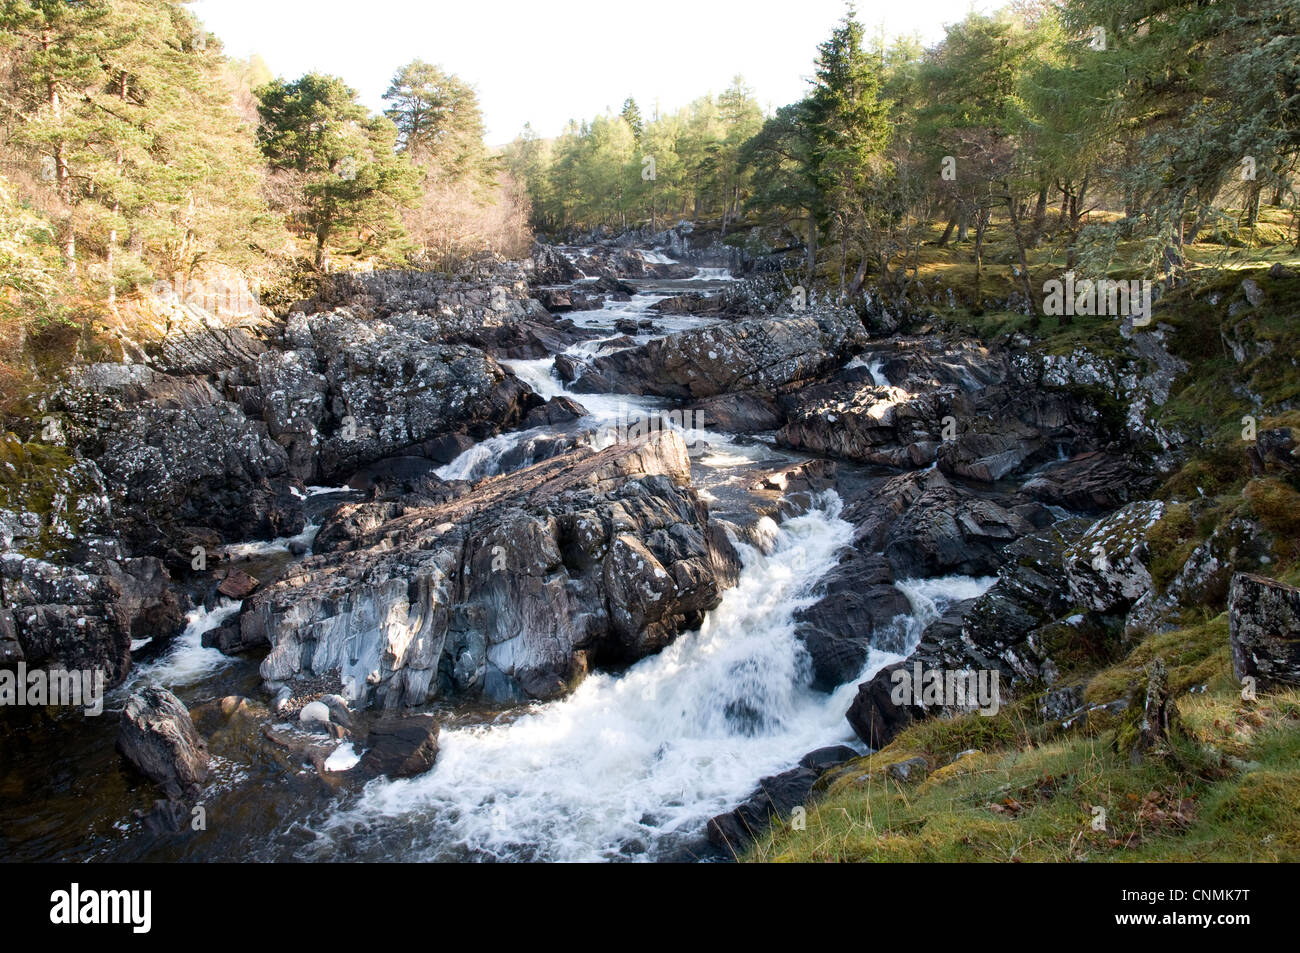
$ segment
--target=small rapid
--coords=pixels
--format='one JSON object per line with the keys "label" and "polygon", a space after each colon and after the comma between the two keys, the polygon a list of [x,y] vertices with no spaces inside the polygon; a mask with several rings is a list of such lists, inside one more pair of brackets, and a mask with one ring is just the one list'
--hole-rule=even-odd
{"label": "small rapid", "polygon": [[[371,782],[356,805],[330,816],[316,830],[317,840],[303,852],[305,859],[375,859],[399,849],[406,859],[570,861],[654,860],[697,843],[709,818],[746,798],[759,778],[785,770],[811,749],[854,740],[844,717],[860,680],[903,656],[873,650],[860,676],[829,694],[812,691],[810,661],[796,633],[795,612],[816,601],[816,582],[836,563],[839,551],[852,541],[853,527],[841,518],[839,496],[827,492],[812,511],[767,528],[765,552],[739,543],[743,566],[739,580],[695,632],[686,632],[661,652],[619,673],[592,674],[565,700],[536,706],[508,721],[444,730],[438,761],[428,774],[409,780]],[[929,605],[918,626],[953,599],[982,588],[985,581],[951,577],[912,585],[912,593]]]}

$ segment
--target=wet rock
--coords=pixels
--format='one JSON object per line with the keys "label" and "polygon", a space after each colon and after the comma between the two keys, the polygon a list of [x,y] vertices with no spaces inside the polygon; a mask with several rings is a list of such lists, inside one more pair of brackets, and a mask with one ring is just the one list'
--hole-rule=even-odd
{"label": "wet rock", "polygon": [[855,524],[860,547],[870,551],[882,551],[899,577],[924,577],[948,574],[991,575],[1002,562],[1001,551],[1009,542],[1033,530],[1028,522],[991,500],[982,498],[954,487],[941,473],[931,470],[900,475],[854,500],[845,517]]}
{"label": "wet rock", "polygon": [[229,570],[217,589],[219,593],[231,599],[242,600],[252,594],[260,584],[257,579],[238,569]]}
{"label": "wet rock", "polygon": [[821,773],[860,756],[856,750],[846,745],[834,745],[817,749],[805,755],[800,759],[799,766],[812,769]]}
{"label": "wet rock", "polygon": [[574,304],[572,295],[568,290],[556,289],[547,289],[538,293],[538,299],[547,310],[556,313],[574,310]]}
{"label": "wet rock", "polygon": [[1112,511],[1136,499],[1143,499],[1154,489],[1155,477],[1137,468],[1128,457],[1091,450],[1068,460],[1047,464],[1032,478],[1022,485],[1022,493],[1037,501],[1082,512]]}
{"label": "wet rock", "polygon": [[328,708],[330,721],[345,728],[351,729],[353,725],[352,715],[346,700],[341,695],[331,694],[322,697],[319,701]]}
{"label": "wet rock", "polygon": [[1257,575],[1238,573],[1232,580],[1228,603],[1230,638],[1235,678],[1253,677],[1260,690],[1271,690],[1300,685],[1300,589]]}
{"label": "wet rock", "polygon": [[629,661],[660,649],[719,602],[733,555],[724,535],[709,525],[707,508],[689,488],[690,462],[680,435],[670,432],[596,453],[585,446],[527,468],[485,480],[448,503],[412,510],[385,522],[378,516],[337,532],[334,551],[307,559],[287,578],[255,595],[240,620],[246,634],[263,634],[273,646],[261,669],[270,685],[336,671],[354,686],[349,701],[391,707],[420,704],[439,694],[486,695],[497,699],[548,698],[562,693],[584,674],[589,661]]}
{"label": "wet rock", "polygon": [[864,346],[867,334],[854,313],[845,311],[830,311],[793,317],[749,320],[687,331],[594,359],[573,386],[583,392],[645,394],[688,400],[736,391],[753,390],[766,392],[813,379],[842,364],[856,350]]}
{"label": "wet rock", "polygon": [[748,799],[733,811],[718,815],[709,820],[707,827],[708,840],[714,846],[736,856],[741,853],[774,823],[788,816],[795,807],[807,805],[810,801],[813,787],[821,775],[821,771],[808,767],[798,767],[789,771],[760,780],[758,788]]}
{"label": "wet rock", "polygon": [[133,767],[162,788],[170,799],[197,796],[208,773],[208,746],[194,729],[188,710],[174,695],[163,689],[151,686],[131,695],[122,713],[117,748]]}
{"label": "wet rock", "polygon": [[739,393],[720,394],[695,403],[689,409],[700,415],[706,428],[744,434],[767,432],[778,428],[785,422],[785,416],[775,401],[757,393]]}
{"label": "wet rock", "polygon": [[[1068,586],[1067,555],[1088,526],[1084,520],[1069,520],[1029,535],[1009,545],[1002,553],[1006,559],[993,586],[964,610],[961,620],[961,642],[975,668],[997,668],[1011,681],[1044,678],[1051,682],[1057,667],[1052,658],[1052,641],[1035,640],[1035,634],[1067,613],[1074,605]],[[941,645],[942,629],[924,634],[921,641]]]}
{"label": "wet rock", "polygon": [[893,571],[885,558],[850,549],[842,555],[838,564],[819,582],[816,592],[818,602],[796,614],[796,632],[811,656],[813,668],[813,688],[822,691],[829,691],[860,674],[873,647],[888,651],[902,651],[907,619],[912,611],[909,601],[894,585]]}
{"label": "wet rock", "polygon": [[806,388],[797,395],[797,405],[788,412],[788,421],[777,434],[778,442],[789,447],[861,462],[904,467],[925,466],[935,462],[945,420],[960,412],[960,397],[955,390],[939,390],[913,396],[893,387],[883,387],[867,381],[850,384],[830,384]]}
{"label": "wet rock", "polygon": [[926,716],[925,711],[917,711],[918,706],[908,703],[898,704],[893,701],[895,683],[894,672],[911,665],[909,660],[887,666],[859,685],[857,693],[846,715],[847,720],[860,739],[875,751],[883,748],[917,718]]}
{"label": "wet rock", "polygon": [[521,424],[521,429],[556,425],[580,419],[588,415],[588,411],[581,404],[565,396],[557,396],[530,411]]}
{"label": "wet rock", "polygon": [[182,614],[165,568],[156,558],[106,560],[95,556],[80,564],[61,564],[13,553],[0,554],[0,587],[7,610],[4,622],[5,642],[13,646],[8,653],[25,659],[29,667],[102,671],[107,688],[119,684],[130,670],[130,642],[139,639],[173,635],[181,626]]}
{"label": "wet rock", "polygon": [[418,776],[433,767],[438,753],[439,726],[432,715],[420,715],[404,718],[388,718],[371,727],[366,739],[366,752],[362,755],[358,768],[364,775],[403,778]]}
{"label": "wet rock", "polygon": [[936,452],[936,458],[940,469],[946,473],[984,482],[993,483],[1021,469],[1027,460],[1041,453],[1045,444],[1040,431],[1014,418],[977,418],[960,431],[954,439],[941,442]]}
{"label": "wet rock", "polygon": [[245,641],[242,629],[237,616],[235,618],[214,629],[205,632],[200,639],[203,647],[214,648],[227,655],[236,656],[247,652],[266,648],[267,644],[264,639],[255,639],[251,641]]}

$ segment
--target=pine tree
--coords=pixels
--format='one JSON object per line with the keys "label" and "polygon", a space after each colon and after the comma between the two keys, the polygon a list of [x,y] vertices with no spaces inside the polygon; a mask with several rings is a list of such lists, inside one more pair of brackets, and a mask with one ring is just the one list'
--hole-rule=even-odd
{"label": "pine tree", "polygon": [[639,107],[634,98],[629,96],[624,103],[620,115],[632,131],[636,145],[640,146],[644,130],[644,122]]}
{"label": "pine tree", "polygon": [[373,116],[357,101],[356,93],[339,78],[312,72],[291,84],[279,79],[258,90],[260,123],[258,135],[262,150],[273,168],[291,176],[302,201],[291,212],[314,239],[316,267],[324,268],[331,239],[342,230],[355,230],[358,243],[356,252],[396,253],[406,236],[397,208],[413,206],[419,195],[419,173],[404,156],[395,155],[399,129],[388,117]]}

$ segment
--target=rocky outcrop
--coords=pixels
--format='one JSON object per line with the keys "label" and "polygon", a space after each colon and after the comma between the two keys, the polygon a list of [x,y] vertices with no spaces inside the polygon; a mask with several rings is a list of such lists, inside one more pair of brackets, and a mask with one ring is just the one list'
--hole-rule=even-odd
{"label": "rocky outcrop", "polygon": [[1071,607],[1063,561],[1066,550],[1087,528],[1086,522],[1071,519],[1012,542],[1002,551],[1003,565],[993,586],[980,597],[951,604],[941,617],[927,626],[913,654],[905,661],[885,667],[860,685],[846,717],[860,738],[874,749],[882,748],[913,721],[947,712],[943,704],[917,704],[912,697],[894,702],[894,673],[901,668],[912,670],[918,663],[923,671],[998,671],[1001,690],[1009,689],[1018,682],[1033,680],[1055,681],[1058,665],[1055,655],[1072,650],[1070,618],[1059,632],[1052,627]]}
{"label": "rocky outcrop", "polygon": [[882,551],[895,572],[902,577],[923,577],[947,574],[990,575],[1002,564],[1001,551],[1005,545],[1033,529],[1026,519],[994,502],[957,488],[935,469],[899,475],[864,494],[852,503],[845,516],[856,525],[858,546],[867,551]]}
{"label": "rocky outcrop", "polygon": [[555,250],[563,254],[587,277],[643,279],[649,278],[666,279],[692,278],[697,272],[696,267],[673,260],[663,254],[625,246],[596,244],[584,246],[558,246]]}
{"label": "rocky outcrop", "polygon": [[292,350],[269,356],[229,382],[233,393],[245,407],[262,413],[272,437],[286,447],[298,479],[336,481],[359,467],[388,456],[419,451],[430,457],[456,455],[442,448],[449,433],[467,433],[478,440],[518,423],[539,400],[526,386],[479,349],[446,343],[439,321],[424,314],[396,314],[382,320],[365,321],[347,310],[289,318],[285,333]]}
{"label": "rocky outcrop", "polygon": [[353,700],[389,707],[419,704],[441,693],[499,698],[553,698],[581,678],[590,663],[632,660],[657,651],[719,601],[722,590],[734,581],[737,559],[720,527],[709,523],[707,508],[689,487],[689,459],[680,436],[671,432],[597,452],[583,447],[526,469],[487,480],[448,503],[358,522],[353,535],[338,533],[333,552],[307,559],[289,577],[257,594],[240,619],[245,642],[264,637],[273,648],[261,667],[264,679],[273,686],[327,672],[340,672]]}
{"label": "rocky outcrop", "polygon": [[1258,689],[1269,690],[1300,686],[1300,589],[1257,575],[1239,573],[1232,578],[1228,604],[1230,637],[1234,674],[1239,680],[1248,676],[1254,678]]}
{"label": "rocky outcrop", "polygon": [[118,559],[91,557],[81,564],[59,564],[14,553],[0,554],[0,585],[4,606],[0,611],[0,660],[26,662],[28,666],[102,672],[108,688],[122,682],[130,667],[130,649],[133,639],[171,636],[181,626],[181,610],[162,562],[154,558]]}
{"label": "rocky outcrop", "polygon": [[844,744],[816,750],[804,756],[796,768],[760,780],[755,791],[734,810],[711,818],[707,825],[707,837],[712,846],[724,852],[724,856],[736,858],[772,825],[791,815],[795,808],[807,808],[815,798],[815,786],[825,772],[856,757],[858,752]]}
{"label": "rocky outcrop", "polygon": [[531,279],[535,284],[546,285],[564,284],[574,281],[583,276],[581,272],[568,257],[553,246],[541,243],[535,243],[532,248],[531,261]]}
{"label": "rocky outcrop", "polygon": [[285,482],[291,477],[288,455],[260,420],[253,419],[203,378],[164,375],[145,366],[98,364],[77,372],[55,398],[69,421],[69,440],[75,451],[96,461],[103,474],[119,532],[137,550],[160,555],[170,547],[182,548],[186,526],[214,527],[233,538],[289,536],[303,529],[302,509]]}
{"label": "rocky outcrop", "polygon": [[1025,383],[1007,353],[963,343],[907,339],[873,347],[824,383],[803,389],[784,402],[788,421],[777,436],[787,446],[865,463],[914,468],[936,464],[946,474],[989,484],[1057,456],[1063,448],[1089,451],[1107,443],[1104,420],[1088,402],[1077,395]]}
{"label": "rocky outcrop", "polygon": [[1095,523],[1067,549],[1063,557],[1070,597],[1082,607],[1100,613],[1123,612],[1152,588],[1152,578],[1146,564],[1148,559],[1147,532],[1160,518],[1164,511],[1164,504],[1157,501],[1143,501],[1130,504]]}
{"label": "rocky outcrop", "polygon": [[1046,464],[1021,486],[1021,492],[1030,498],[1046,504],[1060,506],[1078,512],[1100,512],[1114,510],[1132,501],[1147,498],[1157,481],[1153,475],[1140,469],[1126,456],[1091,450],[1067,460]]}
{"label": "rocky outcrop", "polygon": [[866,343],[866,333],[856,315],[848,311],[828,310],[783,318],[757,319],[687,331],[597,358],[584,367],[573,387],[577,391],[601,393],[619,392],[694,400],[729,392],[753,390],[767,392],[810,381],[838,367]]}
{"label": "rocky outcrop", "polygon": [[1271,560],[1272,536],[1252,520],[1236,517],[1219,523],[1209,537],[1197,544],[1174,576],[1158,591],[1154,586],[1141,594],[1125,617],[1125,635],[1132,638],[1172,628],[1184,620],[1184,613],[1190,610],[1198,614],[1208,608],[1216,611],[1226,605],[1231,581],[1236,573],[1257,571]]}
{"label": "rocky outcrop", "polygon": [[158,687],[149,687],[130,696],[122,713],[117,748],[134,768],[161,787],[170,799],[197,797],[208,774],[208,754],[206,742],[199,736],[184,705],[170,692]]}
{"label": "rocky outcrop", "polygon": [[819,582],[816,591],[818,602],[796,614],[796,633],[803,642],[812,660],[814,689],[828,691],[860,674],[873,647],[888,651],[902,652],[907,618],[912,610],[909,601],[894,585],[893,571],[885,558],[850,548],[842,554],[839,563]]}

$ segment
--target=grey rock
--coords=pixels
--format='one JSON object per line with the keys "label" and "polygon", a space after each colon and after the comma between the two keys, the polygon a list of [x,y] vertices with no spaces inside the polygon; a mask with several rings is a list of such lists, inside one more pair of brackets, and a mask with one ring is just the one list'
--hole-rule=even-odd
{"label": "grey rock", "polygon": [[1230,639],[1235,677],[1239,679],[1249,676],[1255,678],[1257,687],[1265,691],[1300,685],[1300,589],[1257,575],[1238,573],[1232,580],[1228,603]]}
{"label": "grey rock", "polygon": [[207,776],[209,759],[206,742],[196,732],[187,709],[174,695],[163,689],[152,686],[130,696],[122,713],[117,747],[120,753],[141,773],[160,786],[170,799],[197,796]]}

